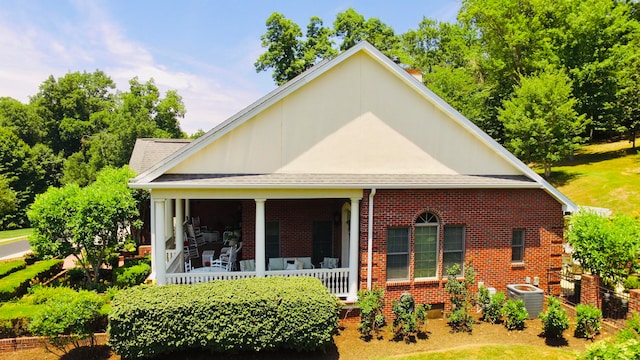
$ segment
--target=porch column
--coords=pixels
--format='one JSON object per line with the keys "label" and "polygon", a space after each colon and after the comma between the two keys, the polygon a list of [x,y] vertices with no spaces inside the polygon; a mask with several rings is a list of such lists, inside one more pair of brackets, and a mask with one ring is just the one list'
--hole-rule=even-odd
{"label": "porch column", "polygon": [[351,214],[350,223],[349,250],[349,292],[347,297],[347,301],[356,301],[359,282],[358,274],[359,262],[359,229],[360,225],[359,216],[359,198],[351,198]]}
{"label": "porch column", "polygon": [[183,226],[184,218],[184,212],[183,199],[175,199],[176,203],[175,205],[176,217],[175,243],[175,249],[180,251],[177,255],[179,259],[179,264],[184,262],[183,256],[184,254],[182,250],[183,249],[184,235],[184,224]]}
{"label": "porch column", "polygon": [[170,199],[166,199],[165,202],[165,235],[167,235],[167,238],[171,236],[172,236],[174,228],[173,225],[173,201]]}
{"label": "porch column", "polygon": [[153,231],[152,234],[153,258],[152,263],[156,264],[155,268],[156,272],[155,276],[156,284],[163,285],[166,283],[166,262],[165,229],[165,199],[154,199],[155,217],[155,234]]}
{"label": "porch column", "polygon": [[256,205],[255,232],[255,254],[256,276],[259,277],[265,277],[266,267],[266,262],[265,257],[266,251],[265,228],[265,205],[266,199],[255,199]]}

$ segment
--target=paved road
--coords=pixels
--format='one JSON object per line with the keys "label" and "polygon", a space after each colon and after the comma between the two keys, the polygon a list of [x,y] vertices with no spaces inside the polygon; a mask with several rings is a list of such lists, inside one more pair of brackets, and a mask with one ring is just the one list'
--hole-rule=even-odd
{"label": "paved road", "polygon": [[20,257],[24,252],[29,251],[30,247],[28,240],[22,240],[20,241],[11,242],[6,244],[0,242],[0,259],[14,257]]}

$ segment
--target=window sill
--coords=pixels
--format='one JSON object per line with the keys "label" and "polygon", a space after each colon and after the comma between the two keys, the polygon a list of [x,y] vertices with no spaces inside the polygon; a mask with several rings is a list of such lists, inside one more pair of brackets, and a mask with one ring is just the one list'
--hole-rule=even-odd
{"label": "window sill", "polygon": [[402,280],[387,280],[386,285],[389,286],[404,286],[411,285],[411,281],[409,279],[406,279]]}
{"label": "window sill", "polygon": [[512,262],[511,265],[512,268],[525,268],[525,263],[523,262]]}
{"label": "window sill", "polygon": [[417,284],[425,284],[440,283],[441,279],[440,279],[436,277],[432,277],[430,278],[417,278],[413,281]]}

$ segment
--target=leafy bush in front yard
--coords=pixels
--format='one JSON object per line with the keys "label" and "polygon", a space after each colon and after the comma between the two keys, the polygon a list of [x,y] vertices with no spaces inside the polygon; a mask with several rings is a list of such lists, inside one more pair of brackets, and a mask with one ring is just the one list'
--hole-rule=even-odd
{"label": "leafy bush in front yard", "polygon": [[94,334],[97,330],[101,330],[104,317],[102,310],[105,304],[104,297],[89,291],[82,291],[76,292],[70,289],[66,289],[47,294],[46,289],[40,297],[46,297],[41,306],[29,325],[29,329],[33,335],[48,337],[49,343],[66,354],[68,345],[72,344],[74,348],[80,347],[79,340],[90,339],[94,345]]}
{"label": "leafy bush in front yard", "polygon": [[[72,289],[63,287],[49,287],[35,286],[29,289],[29,293],[18,300],[4,303],[0,306],[0,338],[6,338],[32,335],[29,328],[32,319],[38,315],[46,305],[48,300],[58,298],[71,299],[77,296],[78,293]],[[108,297],[104,297],[103,304],[100,311],[101,319],[98,323],[101,332],[106,328],[106,315],[108,312],[108,305],[104,304]],[[89,294],[94,295],[91,291]]]}
{"label": "leafy bush in front yard", "polygon": [[562,308],[562,301],[556,297],[550,296],[547,303],[547,310],[539,315],[542,322],[542,326],[545,337],[557,338],[561,338],[565,330],[569,328],[569,319],[565,309]]}
{"label": "leafy bush in front yard", "polygon": [[0,262],[0,278],[2,278],[14,272],[25,268],[26,264],[26,263],[24,259],[15,259],[17,260],[13,260],[4,262]]}
{"label": "leafy bush in front yard", "polygon": [[13,298],[22,296],[26,293],[29,286],[40,281],[51,277],[59,272],[62,268],[63,260],[55,259],[40,261],[24,269],[20,270],[0,279],[0,301],[5,301]]}
{"label": "leafy bush in front yard", "polygon": [[503,312],[503,308],[505,303],[506,295],[502,292],[498,292],[491,296],[488,303],[483,307],[481,320],[494,324],[498,323],[502,320]]}
{"label": "leafy bush in front yard", "polygon": [[413,296],[408,293],[404,293],[398,300],[393,303],[392,311],[396,317],[393,322],[393,330],[395,339],[402,339],[408,343],[415,340],[415,337],[420,333],[424,333],[424,326],[426,323],[426,313],[430,306],[429,304],[420,304],[416,305]]}
{"label": "leafy bush in front yard", "polygon": [[299,351],[309,351],[324,347],[332,342],[332,337],[337,329],[340,303],[318,279],[305,277],[295,278],[270,277],[235,280],[223,280],[192,285],[138,286],[119,291],[112,301],[108,328],[109,344],[114,352],[125,358],[151,357],[192,348],[201,348],[216,352],[239,351],[256,351],[282,349],[295,349]]}
{"label": "leafy bush in front yard", "polygon": [[591,305],[577,304],[576,309],[577,320],[575,331],[575,335],[576,337],[592,339],[598,334],[601,328],[602,314],[601,310]]}
{"label": "leafy bush in front yard", "polygon": [[638,359],[640,352],[640,314],[634,313],[632,318],[628,319],[626,328],[618,332],[613,339],[607,339],[599,341],[587,347],[586,351],[580,355],[579,359],[584,360],[607,360],[630,359]]}
{"label": "leafy bush in front yard", "polygon": [[525,325],[525,321],[528,317],[528,313],[525,307],[523,300],[519,299],[517,300],[510,299],[505,302],[503,309],[503,314],[506,320],[505,323],[505,327],[510,330],[520,330],[524,329]]}
{"label": "leafy bush in front yard", "polygon": [[471,310],[474,298],[470,288],[474,282],[475,272],[473,268],[470,264],[465,264],[464,279],[459,279],[460,268],[460,264],[454,264],[446,269],[448,276],[447,282],[444,287],[445,290],[449,295],[452,306],[451,313],[447,315],[450,327],[455,331],[459,331],[472,332],[474,320],[471,314]]}
{"label": "leafy bush in front yard", "polygon": [[360,309],[360,315],[361,319],[358,328],[362,338],[368,339],[368,338],[372,337],[372,333],[378,336],[379,332],[386,322],[383,312],[384,306],[384,289],[375,287],[371,290],[362,290],[358,291],[358,298],[355,305]]}
{"label": "leafy bush in front yard", "polygon": [[133,286],[138,285],[143,283],[151,272],[151,265],[144,261],[140,261],[138,262],[129,264],[124,267],[114,269],[114,284],[120,288],[124,288]]}

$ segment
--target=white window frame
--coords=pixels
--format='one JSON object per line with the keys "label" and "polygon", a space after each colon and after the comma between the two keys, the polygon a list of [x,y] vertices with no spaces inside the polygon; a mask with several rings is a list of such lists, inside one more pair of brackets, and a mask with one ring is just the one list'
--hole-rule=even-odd
{"label": "white window frame", "polygon": [[[524,263],[526,238],[526,233],[524,229],[513,229],[512,233],[511,244],[511,263],[515,263],[516,264],[520,263]],[[521,252],[520,253],[521,257],[518,261],[513,259],[514,255],[514,248],[520,248]],[[520,234],[521,244],[517,245],[514,245],[516,238],[516,234]]]}
{"label": "white window frame", "polygon": [[417,237],[414,229],[414,257],[413,274],[415,279],[431,279],[439,277],[440,251],[440,226],[438,218],[434,214],[429,212],[425,212],[416,219],[415,228],[426,227],[434,227],[436,236],[435,253],[435,274],[432,276],[423,277],[419,277],[415,276],[416,272],[416,253],[415,249],[416,247]]}
{"label": "white window frame", "polygon": [[[410,236],[410,227],[388,227],[387,230],[387,240],[386,265],[385,272],[386,270],[387,281],[399,281],[408,280],[410,276],[410,255],[411,251]],[[406,230],[406,252],[389,252],[389,248],[388,244],[389,238],[389,230],[396,230],[401,229]],[[389,255],[394,256],[406,256],[406,263],[407,261],[406,270],[406,277],[389,277]]]}

